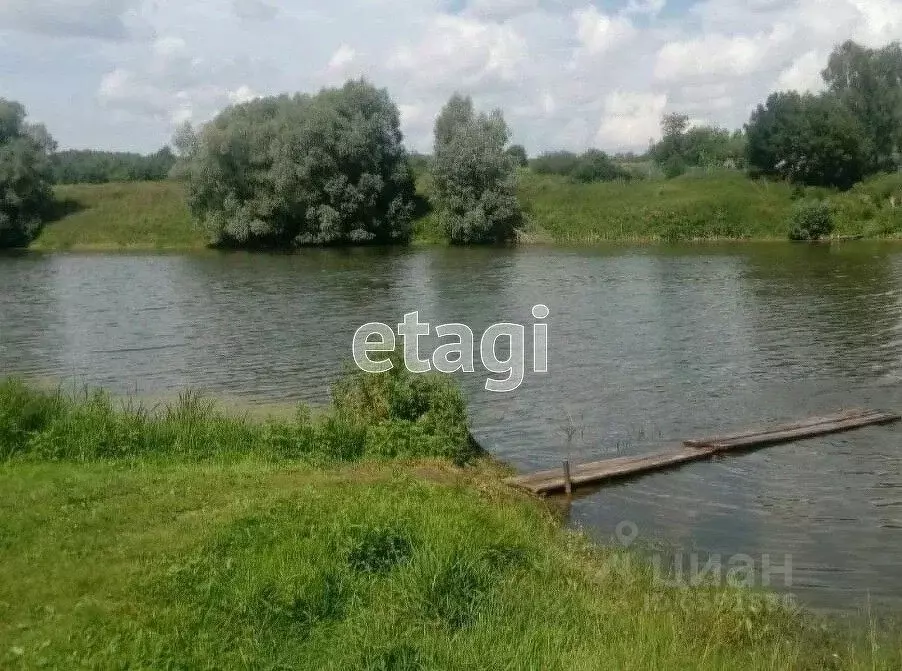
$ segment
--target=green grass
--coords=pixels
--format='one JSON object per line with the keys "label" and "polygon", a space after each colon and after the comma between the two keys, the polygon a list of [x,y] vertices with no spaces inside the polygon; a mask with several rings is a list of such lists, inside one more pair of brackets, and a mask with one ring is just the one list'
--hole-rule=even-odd
{"label": "green grass", "polygon": [[[658,583],[650,566],[632,553],[594,548],[582,535],[562,529],[552,509],[501,485],[506,469],[471,451],[455,466],[432,434],[456,441],[462,428],[456,389],[443,382],[395,374],[378,377],[351,376],[336,386],[330,417],[366,428],[390,426],[400,437],[395,449],[335,451],[309,420],[282,421],[277,440],[267,437],[273,424],[226,417],[189,394],[173,406],[154,409],[118,408],[105,396],[66,397],[7,381],[0,388],[0,543],[0,669],[112,669],[499,669],[695,668],[702,669],[895,669],[902,663],[901,647],[872,628],[856,632],[787,610],[762,593],[718,586],[683,589]],[[410,424],[416,424],[425,446],[409,449]]]}
{"label": "green grass", "polygon": [[521,184],[521,200],[529,217],[532,235],[547,235],[553,242],[585,244],[613,241],[644,242],[707,239],[786,239],[785,223],[791,207],[791,188],[782,184],[752,181],[741,173],[725,171],[711,174],[688,174],[672,180],[636,180],[628,183],[613,182],[584,185],[571,182],[565,178],[524,175]]}
{"label": "green grass", "polygon": [[177,183],[166,181],[99,184],[61,185],[54,190],[65,214],[58,220],[47,224],[32,245],[32,249],[45,251],[80,250],[148,250],[197,249],[205,247],[204,237],[193,225],[183,199],[181,187]]}
{"label": "green grass", "polygon": [[[809,188],[799,195],[787,184],[751,179],[739,171],[691,172],[669,181],[654,177],[628,182],[579,184],[562,177],[535,175],[526,170],[521,171],[520,198],[528,221],[520,241],[525,242],[589,245],[607,242],[664,242],[737,239],[787,240],[794,195],[824,198],[830,202],[836,221],[835,236],[861,236],[871,238],[902,238],[902,174],[875,176],[845,193]],[[37,250],[187,250],[205,248],[204,236],[194,227],[183,201],[181,187],[173,181],[92,185],[57,186],[57,194],[68,214],[47,225],[31,247]],[[444,237],[434,212],[426,212],[414,221],[414,244],[443,244]],[[427,174],[417,181],[420,194],[428,197],[429,179]]]}

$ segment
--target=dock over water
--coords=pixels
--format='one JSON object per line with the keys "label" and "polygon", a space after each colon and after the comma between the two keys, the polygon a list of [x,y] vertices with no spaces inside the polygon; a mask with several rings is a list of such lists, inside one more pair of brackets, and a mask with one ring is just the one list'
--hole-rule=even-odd
{"label": "dock over water", "polygon": [[562,468],[508,478],[505,483],[541,495],[562,493],[576,487],[594,485],[675,467],[691,462],[707,459],[731,451],[741,451],[857,429],[867,426],[892,423],[902,420],[902,415],[894,412],[856,409],[808,419],[800,422],[685,441],[680,446],[648,455],[612,458],[571,467],[567,461]]}

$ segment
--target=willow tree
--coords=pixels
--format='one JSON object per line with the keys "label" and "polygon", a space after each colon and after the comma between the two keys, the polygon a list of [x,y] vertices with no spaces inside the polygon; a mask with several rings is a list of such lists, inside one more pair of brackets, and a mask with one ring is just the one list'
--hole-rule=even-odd
{"label": "willow tree", "polygon": [[325,89],[316,95],[298,94],[259,99],[229,108],[196,132],[187,127],[180,130],[174,142],[181,155],[174,174],[185,181],[189,208],[205,230],[212,245],[239,247],[289,247],[293,246],[404,242],[410,238],[414,188],[400,129],[399,112],[387,93],[362,80],[349,82],[341,89]]}
{"label": "willow tree", "polygon": [[55,148],[55,143],[43,125],[27,125],[25,108],[18,103],[0,98],[0,248],[26,246],[38,232],[42,222],[51,210],[53,199],[51,188],[52,171],[49,155]]}
{"label": "willow tree", "polygon": [[516,192],[517,184],[516,160],[505,150],[511,135],[501,113],[496,110],[490,114],[476,113],[470,98],[455,94],[444,107],[435,124],[435,141],[433,165],[434,197],[440,222],[450,242],[456,244],[506,242],[514,238],[523,218]]}

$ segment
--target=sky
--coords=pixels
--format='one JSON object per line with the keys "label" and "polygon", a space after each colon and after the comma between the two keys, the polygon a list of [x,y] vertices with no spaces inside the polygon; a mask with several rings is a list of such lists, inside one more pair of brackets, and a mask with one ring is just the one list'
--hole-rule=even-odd
{"label": "sky", "polygon": [[551,149],[623,151],[643,151],[659,134],[660,117],[667,112],[684,112],[695,122],[740,128],[756,105],[775,89],[820,90],[820,73],[833,46],[849,38],[872,47],[902,38],[902,0],[242,0],[0,0],[0,96],[24,103],[32,121],[44,122],[62,147],[151,152],[170,142],[174,128],[183,122],[202,123],[230,104],[280,92],[314,91],[362,76],[390,92],[400,109],[407,145],[418,152],[431,150],[433,120],[453,92],[471,93],[478,108],[503,110],[514,139],[534,154]]}

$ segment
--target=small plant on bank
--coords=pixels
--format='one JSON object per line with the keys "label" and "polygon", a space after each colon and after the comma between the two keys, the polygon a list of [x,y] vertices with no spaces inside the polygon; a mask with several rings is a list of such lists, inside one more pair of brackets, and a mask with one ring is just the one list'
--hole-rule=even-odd
{"label": "small plant on bank", "polygon": [[815,241],[830,235],[834,229],[833,215],[829,204],[825,201],[812,202],[808,201],[800,201],[794,207],[791,215],[789,237],[792,241]]}

